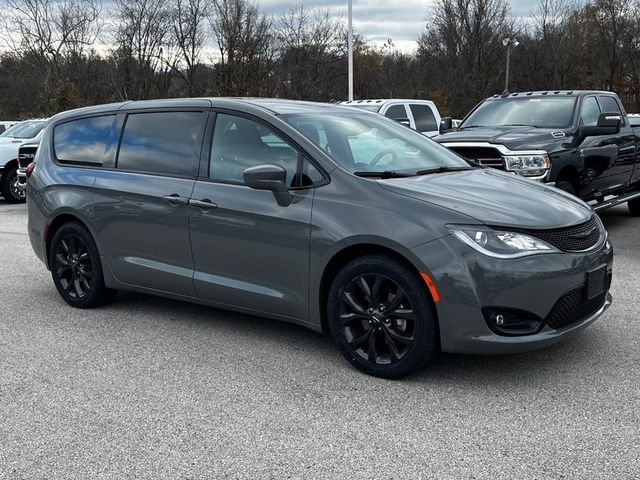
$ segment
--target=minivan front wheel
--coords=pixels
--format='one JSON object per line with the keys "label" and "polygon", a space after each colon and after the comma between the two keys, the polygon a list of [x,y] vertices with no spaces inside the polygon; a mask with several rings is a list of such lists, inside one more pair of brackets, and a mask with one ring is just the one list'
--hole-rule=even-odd
{"label": "minivan front wheel", "polygon": [[64,225],[57,230],[52,240],[50,251],[50,264],[53,281],[60,295],[69,305],[79,308],[91,308],[107,302],[114,296],[115,291],[105,287],[100,259],[97,247],[89,231],[81,224],[74,222]]}
{"label": "minivan front wheel", "polygon": [[415,272],[393,258],[379,255],[371,255],[356,259],[348,264],[338,273],[331,287],[328,302],[329,328],[339,349],[351,364],[367,374],[387,378],[397,378],[408,374],[424,366],[435,352],[437,343],[436,332],[436,320],[433,305],[427,292],[425,284]]}

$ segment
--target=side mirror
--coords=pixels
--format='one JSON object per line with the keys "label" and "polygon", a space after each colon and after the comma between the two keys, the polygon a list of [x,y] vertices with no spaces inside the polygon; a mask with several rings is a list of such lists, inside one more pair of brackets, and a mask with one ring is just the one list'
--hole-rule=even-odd
{"label": "side mirror", "polygon": [[622,117],[620,113],[601,113],[598,118],[597,125],[595,126],[581,126],[580,129],[581,135],[584,137],[604,135],[614,135],[620,132],[622,121]]}
{"label": "side mirror", "polygon": [[407,118],[395,118],[394,121],[403,125],[410,128],[411,127],[410,122],[411,121]]}
{"label": "side mirror", "polygon": [[265,164],[247,168],[243,172],[244,183],[251,188],[259,190],[268,190],[272,191],[279,206],[287,206],[291,204],[292,196],[287,189],[286,182],[287,173],[285,169],[279,165],[273,164]]}
{"label": "side mirror", "polygon": [[443,117],[440,122],[439,129],[439,133],[444,133],[453,129],[453,121],[451,117]]}

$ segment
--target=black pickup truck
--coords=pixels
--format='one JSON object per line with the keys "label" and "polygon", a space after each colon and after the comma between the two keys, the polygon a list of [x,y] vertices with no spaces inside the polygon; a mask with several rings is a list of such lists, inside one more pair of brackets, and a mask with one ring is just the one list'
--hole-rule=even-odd
{"label": "black pickup truck", "polygon": [[603,91],[542,91],[502,94],[488,98],[475,107],[465,118],[460,126],[453,130],[450,118],[443,118],[440,125],[440,134],[433,139],[462,156],[484,165],[512,172],[540,181],[552,184],[585,200],[596,210],[627,202],[632,215],[640,215],[640,128],[632,128],[619,98],[615,93]]}

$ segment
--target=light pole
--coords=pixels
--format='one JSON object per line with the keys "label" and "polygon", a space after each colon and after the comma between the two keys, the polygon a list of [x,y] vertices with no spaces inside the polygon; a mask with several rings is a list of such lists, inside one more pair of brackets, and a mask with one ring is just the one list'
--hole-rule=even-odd
{"label": "light pole", "polygon": [[353,39],[352,16],[352,0],[348,0],[348,100],[353,102]]}
{"label": "light pole", "polygon": [[512,46],[518,46],[519,44],[518,39],[508,37],[502,40],[502,44],[507,47],[506,61],[505,80],[505,84],[504,93],[508,93],[509,76],[510,66],[510,51]]}

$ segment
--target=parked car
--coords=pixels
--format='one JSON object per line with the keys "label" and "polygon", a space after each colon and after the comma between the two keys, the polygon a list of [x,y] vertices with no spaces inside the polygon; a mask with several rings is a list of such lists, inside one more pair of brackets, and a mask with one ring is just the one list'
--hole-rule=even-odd
{"label": "parked car", "polygon": [[18,123],[17,121],[0,121],[0,134],[4,133],[5,131]]}
{"label": "parked car", "polygon": [[631,128],[640,127],[640,114],[634,113],[633,114],[629,114],[627,115]]}
{"label": "parked car", "polygon": [[85,108],[56,115],[45,130],[28,183],[28,231],[33,250],[51,271],[53,282],[62,298],[71,306],[88,309],[110,300],[117,290],[139,291],[289,321],[319,331],[329,331],[346,359],[365,373],[393,379],[425,365],[436,351],[489,354],[520,352],[549,345],[589,325],[609,307],[613,251],[602,223],[586,204],[565,192],[497,170],[477,167],[429,139],[382,116],[340,106],[273,99],[182,99],[133,102]]}
{"label": "parked car", "polygon": [[380,99],[374,100],[359,100],[340,102],[341,105],[359,108],[381,114],[396,121],[405,125],[430,137],[437,135],[439,132],[439,125],[441,120],[441,116],[434,102],[427,100]]}
{"label": "parked car", "polygon": [[20,203],[25,201],[25,191],[20,187],[17,174],[18,168],[18,151],[20,145],[36,137],[46,124],[47,119],[36,119],[22,122],[5,131],[0,137],[0,193],[8,203]]}
{"label": "parked car", "polygon": [[632,215],[640,215],[640,173],[639,132],[632,128],[618,96],[614,92],[592,91],[556,91],[552,92],[528,92],[494,96],[485,100],[471,111],[456,130],[450,131],[449,119],[445,118],[441,123],[442,134],[433,139],[468,159],[474,160],[484,165],[516,173],[552,185],[592,203],[596,211],[627,201]]}
{"label": "parked car", "polygon": [[42,131],[33,139],[20,145],[18,152],[18,172],[17,170],[18,185],[22,190],[22,195],[26,196],[26,188],[27,174],[30,164],[34,162],[36,153],[39,145]]}

